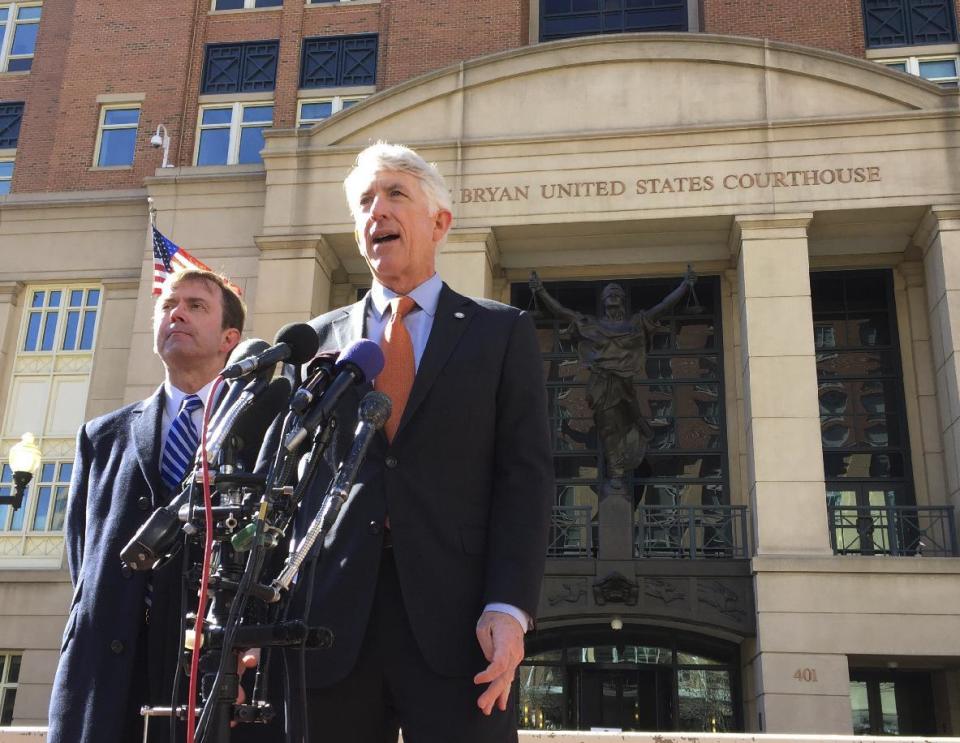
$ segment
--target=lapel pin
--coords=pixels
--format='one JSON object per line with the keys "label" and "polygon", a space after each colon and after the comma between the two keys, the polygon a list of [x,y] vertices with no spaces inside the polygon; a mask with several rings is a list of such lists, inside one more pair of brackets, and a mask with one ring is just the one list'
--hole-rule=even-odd
{"label": "lapel pin", "polygon": [[466,315],[462,312],[460,312],[459,311],[454,313],[454,317],[458,319],[464,319]]}

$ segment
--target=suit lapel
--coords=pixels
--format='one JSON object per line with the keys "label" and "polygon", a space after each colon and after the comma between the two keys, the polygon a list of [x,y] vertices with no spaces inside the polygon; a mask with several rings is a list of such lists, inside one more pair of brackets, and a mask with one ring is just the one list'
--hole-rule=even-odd
{"label": "suit lapel", "polygon": [[166,497],[166,490],[161,481],[159,464],[160,458],[161,426],[164,398],[162,385],[151,397],[144,401],[139,411],[135,411],[131,425],[138,460],[145,479],[150,489],[154,507],[165,505]]}
{"label": "suit lapel", "polygon": [[441,290],[436,312],[428,341],[414,380],[413,387],[398,428],[396,436],[400,436],[406,424],[426,397],[460,339],[478,308],[477,304],[468,298],[458,294],[444,284]]}

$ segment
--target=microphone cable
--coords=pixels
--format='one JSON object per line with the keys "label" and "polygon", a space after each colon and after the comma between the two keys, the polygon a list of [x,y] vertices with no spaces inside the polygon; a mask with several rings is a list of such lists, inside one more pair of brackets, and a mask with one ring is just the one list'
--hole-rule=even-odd
{"label": "microphone cable", "polygon": [[206,454],[207,437],[212,408],[218,389],[225,379],[219,375],[211,386],[204,409],[200,448],[205,522],[205,531],[202,570],[198,604],[194,628],[193,646],[191,659],[187,705],[186,743],[194,743],[196,715],[197,683],[200,652],[203,640],[203,628],[209,582],[209,575],[212,558],[213,534],[213,517],[209,465]]}

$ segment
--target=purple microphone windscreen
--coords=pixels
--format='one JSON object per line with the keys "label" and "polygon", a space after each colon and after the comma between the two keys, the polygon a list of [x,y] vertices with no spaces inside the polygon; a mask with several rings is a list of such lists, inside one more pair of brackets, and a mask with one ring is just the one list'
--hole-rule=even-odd
{"label": "purple microphone windscreen", "polygon": [[341,367],[347,363],[354,365],[363,374],[363,379],[358,381],[362,383],[370,380],[378,375],[384,366],[384,356],[378,344],[368,339],[361,339],[350,345],[341,352],[337,366]]}
{"label": "purple microphone windscreen", "polygon": [[319,347],[319,340],[315,330],[306,323],[292,323],[280,328],[275,338],[275,344],[284,343],[291,348],[291,352],[287,362],[295,365],[302,364],[313,358]]}

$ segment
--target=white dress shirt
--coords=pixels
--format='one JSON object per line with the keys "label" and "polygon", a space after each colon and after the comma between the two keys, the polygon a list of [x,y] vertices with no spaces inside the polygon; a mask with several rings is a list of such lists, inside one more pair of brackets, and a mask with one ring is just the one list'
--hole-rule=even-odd
{"label": "white dress shirt", "polygon": [[[161,430],[161,446],[160,451],[162,456],[170,428],[179,413],[184,399],[190,393],[186,393],[173,386],[168,380],[163,383],[165,402],[162,415]],[[207,398],[214,380],[213,380],[195,393],[200,399],[203,406],[191,412],[191,418],[199,441],[202,428],[203,416]]]}

